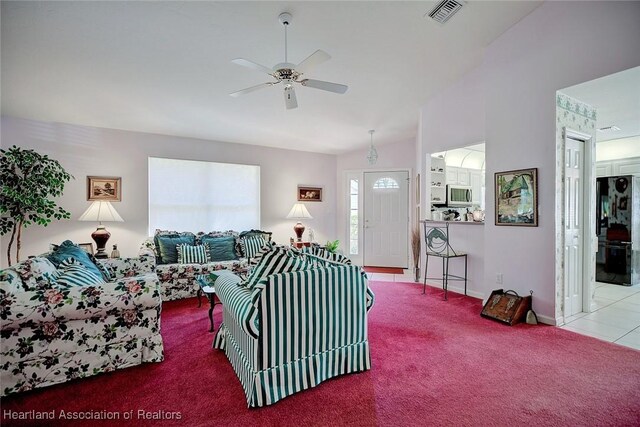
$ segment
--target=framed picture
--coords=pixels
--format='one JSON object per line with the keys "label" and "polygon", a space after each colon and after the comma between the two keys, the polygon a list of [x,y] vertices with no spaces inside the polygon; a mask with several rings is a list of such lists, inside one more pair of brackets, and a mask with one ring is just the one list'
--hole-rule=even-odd
{"label": "framed picture", "polygon": [[121,201],[121,177],[109,177],[87,176],[87,201]]}
{"label": "framed picture", "polygon": [[78,246],[83,249],[87,252],[92,255],[94,254],[93,249],[93,244],[91,243],[79,243]]}
{"label": "framed picture", "polygon": [[322,194],[323,190],[322,187],[302,186],[298,186],[297,197],[297,201],[314,202],[322,202]]}
{"label": "framed picture", "polygon": [[537,183],[537,168],[526,169],[495,173],[495,225],[520,226],[538,226]]}

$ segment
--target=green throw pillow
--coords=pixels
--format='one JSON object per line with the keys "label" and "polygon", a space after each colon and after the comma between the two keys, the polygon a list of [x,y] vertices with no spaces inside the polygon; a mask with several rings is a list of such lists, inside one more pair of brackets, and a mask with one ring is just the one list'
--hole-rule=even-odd
{"label": "green throw pillow", "polygon": [[47,256],[49,260],[54,266],[59,267],[62,262],[70,258],[74,258],[76,262],[83,265],[87,269],[99,277],[103,277],[102,273],[95,263],[92,260],[88,253],[70,240],[66,240],[56,247],[56,249]]}
{"label": "green throw pillow", "polygon": [[177,245],[182,244],[186,244],[192,246],[195,244],[195,236],[192,234],[176,235],[157,235],[156,239],[158,243],[158,248],[161,258],[159,263],[164,264],[173,264],[178,263],[178,258]]}
{"label": "green throw pillow", "polygon": [[202,244],[206,244],[209,246],[210,260],[212,262],[235,260],[238,259],[235,249],[236,239],[234,236],[204,236],[200,239]]}

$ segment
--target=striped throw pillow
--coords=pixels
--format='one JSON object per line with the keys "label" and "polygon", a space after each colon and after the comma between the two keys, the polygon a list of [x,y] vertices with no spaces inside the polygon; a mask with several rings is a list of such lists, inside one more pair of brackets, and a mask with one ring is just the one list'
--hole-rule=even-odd
{"label": "striped throw pillow", "polygon": [[103,278],[97,275],[80,263],[74,258],[68,258],[61,262],[58,268],[60,273],[54,284],[62,287],[69,288],[76,286],[92,286],[106,283]]}
{"label": "striped throw pillow", "polygon": [[255,257],[266,245],[266,240],[260,235],[254,235],[245,237],[240,240],[240,244],[242,252],[246,258],[250,259]]}
{"label": "striped throw pillow", "polygon": [[309,266],[303,257],[293,255],[287,251],[278,248],[263,254],[259,262],[252,270],[248,278],[241,284],[252,290],[260,280],[270,275],[286,272],[296,271],[308,269]]}
{"label": "striped throw pillow", "polygon": [[206,243],[201,245],[197,245],[179,244],[176,246],[178,255],[178,264],[202,264],[210,262],[209,246]]}

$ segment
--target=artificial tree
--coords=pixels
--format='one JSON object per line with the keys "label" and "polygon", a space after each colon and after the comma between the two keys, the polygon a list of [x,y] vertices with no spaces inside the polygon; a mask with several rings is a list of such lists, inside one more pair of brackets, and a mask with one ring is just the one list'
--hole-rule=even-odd
{"label": "artificial tree", "polygon": [[46,226],[54,219],[70,219],[70,213],[57,205],[51,198],[60,196],[64,189],[65,184],[73,177],[61,166],[59,162],[29,149],[24,149],[15,145],[8,149],[0,149],[0,179],[1,183],[0,204],[0,235],[11,234],[7,247],[7,257],[8,265],[12,264],[11,253],[12,245],[16,242],[16,262],[20,262],[21,235],[22,229],[34,224]]}

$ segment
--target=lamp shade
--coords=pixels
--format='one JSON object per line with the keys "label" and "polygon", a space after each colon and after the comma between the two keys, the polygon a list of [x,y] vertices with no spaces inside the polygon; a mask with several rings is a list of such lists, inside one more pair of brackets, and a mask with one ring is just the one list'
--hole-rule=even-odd
{"label": "lamp shade", "polygon": [[296,203],[292,208],[286,218],[291,219],[311,219],[313,218],[308,211],[305,205],[300,203]]}
{"label": "lamp shade", "polygon": [[125,222],[122,218],[111,204],[110,202],[104,201],[94,201],[89,207],[78,219],[80,221],[109,222]]}

